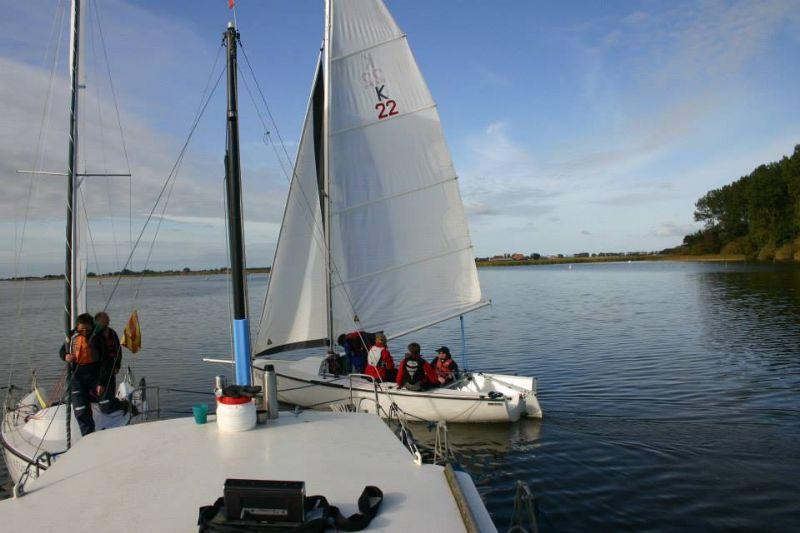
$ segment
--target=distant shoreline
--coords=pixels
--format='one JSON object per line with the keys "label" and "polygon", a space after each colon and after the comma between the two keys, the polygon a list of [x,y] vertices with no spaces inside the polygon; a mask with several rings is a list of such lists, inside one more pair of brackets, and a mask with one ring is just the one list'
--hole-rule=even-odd
{"label": "distant shoreline", "polygon": [[[132,271],[123,273],[89,274],[86,279],[106,279],[120,277],[125,278],[148,277],[191,276],[203,276],[228,274],[228,269],[218,268],[219,269],[187,270],[147,271],[141,272]],[[0,279],[0,281],[47,281],[63,279],[63,274],[56,275],[51,274],[43,276],[31,276]],[[267,274],[271,272],[271,267],[246,268],[247,274]]]}
{"label": "distant shoreline", "polygon": [[620,262],[661,261],[696,262],[747,262],[747,257],[743,254],[708,254],[698,255],[676,254],[644,254],[642,255],[627,255],[584,257],[547,258],[518,260],[505,259],[481,261],[476,261],[477,267],[495,267],[564,264],[595,263]]}
{"label": "distant shoreline", "polygon": [[[611,256],[547,258],[518,260],[506,259],[501,259],[480,261],[476,260],[477,268],[542,265],[622,262],[661,261],[692,262],[733,262],[737,263],[752,262],[759,262],[742,254],[707,254],[699,255],[677,254],[644,254],[640,255],[623,255]],[[191,270],[177,270],[119,273],[110,273],[88,276],[88,279],[107,279],[119,276],[124,278],[147,277],[194,276],[204,276],[228,274],[228,269],[217,269]],[[45,276],[34,276],[0,279],[0,281],[48,281],[63,279],[63,275],[47,275]],[[271,267],[247,268],[247,274],[270,274]]]}

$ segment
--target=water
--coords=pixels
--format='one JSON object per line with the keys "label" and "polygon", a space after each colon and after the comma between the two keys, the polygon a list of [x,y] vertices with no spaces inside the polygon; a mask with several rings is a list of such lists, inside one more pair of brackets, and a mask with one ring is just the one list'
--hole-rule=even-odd
{"label": "water", "polygon": [[[459,461],[473,476],[497,525],[503,530],[511,520],[515,480],[525,480],[538,498],[541,531],[798,530],[800,521],[800,270],[797,266],[703,264],[654,262],[625,264],[493,268],[480,270],[482,286],[495,305],[466,317],[470,366],[538,376],[544,421],[486,427],[451,427],[450,432]],[[222,276],[146,278],[138,302],[146,349],[125,361],[152,384],[188,390],[208,390],[216,373],[231,373],[228,367],[201,363],[201,357],[229,357],[227,280]],[[57,378],[60,368],[55,352],[59,343],[61,283],[29,282],[21,312],[15,307],[21,284],[0,283],[0,344],[16,353],[14,380],[21,385],[34,365],[47,385]],[[390,345],[396,356],[403,352],[403,343],[418,340],[428,355],[443,342],[460,358],[459,324],[454,320]],[[203,396],[168,392],[162,399],[172,415],[191,416],[191,405]],[[119,327],[131,309],[131,291],[123,285],[112,309],[112,319]],[[256,315],[267,278],[253,275],[250,282],[251,308]],[[96,306],[111,283],[89,288]],[[7,349],[0,364],[0,376],[7,376],[11,356]],[[425,427],[414,427],[423,444],[434,439]]]}

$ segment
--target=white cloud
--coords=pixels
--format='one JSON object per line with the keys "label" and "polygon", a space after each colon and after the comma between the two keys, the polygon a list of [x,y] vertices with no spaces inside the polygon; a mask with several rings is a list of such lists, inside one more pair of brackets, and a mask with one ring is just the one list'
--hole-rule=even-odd
{"label": "white cloud", "polygon": [[681,238],[698,230],[700,226],[689,224],[685,224],[673,222],[663,222],[650,232],[650,235],[658,237],[671,237],[669,238],[677,237]]}
{"label": "white cloud", "polygon": [[[176,159],[190,125],[219,42],[204,42],[192,28],[181,22],[158,17],[133,4],[113,0],[100,4],[128,154],[134,178],[131,197],[127,178],[88,178],[83,187],[98,255],[107,263],[127,247],[129,202],[132,198],[134,238],[138,233]],[[50,111],[43,115],[50,71],[40,66],[51,20],[40,2],[16,3],[0,25],[14,46],[0,48],[0,175],[4,193],[0,198],[0,276],[12,273],[17,240],[31,191],[29,221],[22,263],[43,272],[56,272],[62,268],[65,209],[65,179],[60,177],[17,174],[16,169],[29,169],[36,165],[39,127],[42,116],[48,119],[36,169],[61,172],[67,167],[68,81],[65,70],[65,43],[61,49],[60,67],[55,71]],[[223,165],[224,122],[206,119],[202,122],[186,154],[172,192],[159,240],[171,245],[155,247],[154,262],[167,262],[179,248],[176,244],[203,235],[205,225],[224,216]],[[80,91],[80,170],[92,172],[125,172],[127,167],[99,43],[90,23],[84,33],[86,88]],[[242,147],[248,242],[275,243],[287,185],[272,162],[272,153],[264,145]],[[200,239],[194,239],[192,257],[212,259],[225,254],[223,244]],[[210,104],[208,114],[218,117],[225,104],[220,92]],[[261,265],[270,262],[272,253],[260,250],[253,253]]]}

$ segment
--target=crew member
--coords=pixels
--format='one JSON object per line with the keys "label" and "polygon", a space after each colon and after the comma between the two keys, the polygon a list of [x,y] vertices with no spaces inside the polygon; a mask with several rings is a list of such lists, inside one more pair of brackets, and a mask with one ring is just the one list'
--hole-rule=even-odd
{"label": "crew member", "polygon": [[69,383],[70,394],[73,407],[82,435],[86,435],[93,432],[95,428],[90,402],[92,393],[101,396],[105,391],[99,378],[107,377],[113,365],[106,355],[104,340],[98,335],[94,335],[94,324],[93,317],[87,313],[77,316],[76,326],[60,349],[60,357],[72,366],[72,377]]}
{"label": "crew member", "polygon": [[98,376],[99,381],[98,384],[103,386],[103,393],[98,395],[98,401],[101,412],[108,414],[114,411],[127,409],[127,404],[117,399],[115,395],[117,387],[116,376],[121,367],[122,353],[120,342],[118,335],[114,329],[110,327],[110,320],[109,316],[106,312],[102,311],[95,314],[94,318],[95,324],[95,335],[100,337],[105,344],[106,356],[109,360],[110,370],[105,376]]}
{"label": "crew member", "polygon": [[422,391],[439,384],[435,371],[431,365],[421,357],[420,353],[421,349],[418,343],[413,342],[408,345],[408,351],[400,366],[397,376],[397,384],[398,388],[405,388],[411,391]]}
{"label": "crew member", "polygon": [[441,385],[445,385],[454,381],[458,371],[458,366],[452,358],[449,348],[444,345],[437,350],[437,357],[433,362],[433,366],[436,373],[438,383]]}
{"label": "crew member", "polygon": [[375,344],[370,349],[367,356],[367,365],[364,373],[382,381],[392,381],[396,372],[394,362],[386,344],[387,340],[383,333],[379,333],[375,335]]}
{"label": "crew member", "polygon": [[354,331],[349,333],[340,335],[337,340],[337,344],[343,347],[347,361],[348,368],[348,372],[353,373],[364,373],[365,367],[367,363],[367,354],[374,341],[374,335],[368,333],[364,331]]}

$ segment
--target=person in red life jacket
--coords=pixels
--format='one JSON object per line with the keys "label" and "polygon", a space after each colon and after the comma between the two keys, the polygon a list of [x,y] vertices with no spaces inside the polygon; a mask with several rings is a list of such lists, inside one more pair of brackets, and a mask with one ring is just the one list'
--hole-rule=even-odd
{"label": "person in red life jacket", "polygon": [[420,356],[420,344],[411,342],[408,346],[408,352],[401,363],[396,380],[398,388],[405,388],[411,391],[422,391],[439,384],[435,371],[431,365]]}
{"label": "person in red life jacket", "polygon": [[102,377],[98,375],[99,383],[103,388],[103,392],[98,395],[98,403],[102,413],[107,414],[119,410],[128,411],[128,404],[117,399],[115,395],[117,387],[116,376],[121,367],[122,352],[119,337],[115,330],[109,326],[110,322],[109,314],[102,311],[95,314],[94,318],[95,324],[95,335],[100,337],[104,341],[106,352],[106,357],[110,360],[111,372],[105,377],[106,381],[102,381]]}
{"label": "person in red life jacket", "polygon": [[438,382],[441,385],[445,385],[454,381],[458,371],[458,366],[452,358],[449,348],[444,345],[437,350],[437,356],[432,365],[436,373]]}
{"label": "person in red life jacket", "polygon": [[379,333],[375,335],[375,344],[370,349],[367,355],[367,365],[364,373],[382,381],[393,381],[396,372],[394,362],[386,344],[387,340],[384,334]]}
{"label": "person in red life jacket", "polygon": [[106,356],[105,343],[100,335],[94,335],[94,323],[93,318],[88,312],[78,316],[76,320],[76,326],[60,349],[60,357],[72,366],[72,377],[69,386],[72,404],[82,435],[86,435],[93,432],[95,428],[90,402],[92,395],[102,396],[105,391],[103,385],[103,378],[107,379],[113,367],[113,362]]}

